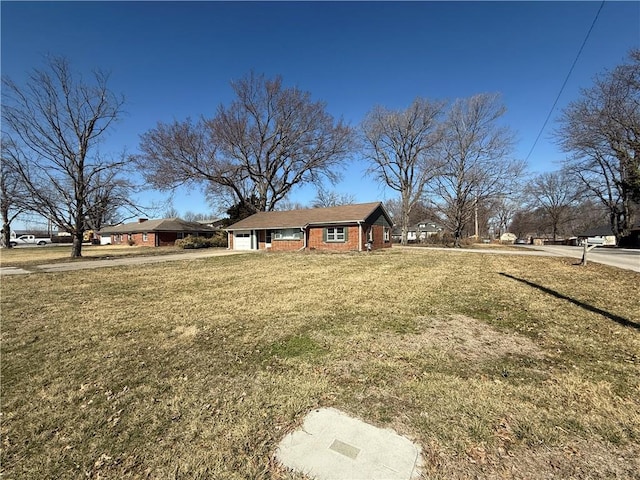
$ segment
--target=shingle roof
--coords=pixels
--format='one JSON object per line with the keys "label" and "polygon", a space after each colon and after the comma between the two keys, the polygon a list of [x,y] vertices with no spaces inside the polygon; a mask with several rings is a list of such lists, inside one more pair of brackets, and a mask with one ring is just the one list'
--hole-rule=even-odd
{"label": "shingle roof", "polygon": [[577,235],[579,237],[609,236],[613,235],[612,230],[610,225],[602,225],[597,227],[591,228]]}
{"label": "shingle roof", "polygon": [[197,232],[214,231],[217,229],[195,222],[190,222],[177,218],[169,218],[165,219],[159,219],[149,220],[142,222],[133,222],[107,227],[103,227],[100,231],[101,234],[112,233],[130,233],[153,232]]}
{"label": "shingle roof", "polygon": [[381,202],[368,203],[348,205],[324,208],[305,209],[285,211],[259,212],[230,226],[226,230],[266,229],[289,228],[300,228],[310,225],[317,225],[341,223],[355,223],[365,221],[380,207],[391,224],[390,219]]}

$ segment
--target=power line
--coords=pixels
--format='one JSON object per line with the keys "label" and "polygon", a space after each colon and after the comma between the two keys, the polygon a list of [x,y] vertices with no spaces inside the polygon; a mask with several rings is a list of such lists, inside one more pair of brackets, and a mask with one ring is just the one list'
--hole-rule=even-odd
{"label": "power line", "polygon": [[550,118],[569,79],[580,56],[593,29],[606,0],[602,0],[599,8],[590,27],[574,60],[555,100],[539,132],[525,160],[528,161],[536,146]]}

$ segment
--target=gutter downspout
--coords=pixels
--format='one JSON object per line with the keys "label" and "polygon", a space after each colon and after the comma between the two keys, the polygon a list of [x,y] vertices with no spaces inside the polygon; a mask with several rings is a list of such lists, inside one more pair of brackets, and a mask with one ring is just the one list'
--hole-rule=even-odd
{"label": "gutter downspout", "polygon": [[307,242],[306,233],[305,229],[308,227],[308,224],[299,228],[301,229],[303,236],[303,245],[301,248],[297,250],[298,252],[301,251],[306,250],[307,246]]}
{"label": "gutter downspout", "polygon": [[357,222],[358,226],[358,251],[361,252],[362,250],[362,228],[361,221],[359,221]]}

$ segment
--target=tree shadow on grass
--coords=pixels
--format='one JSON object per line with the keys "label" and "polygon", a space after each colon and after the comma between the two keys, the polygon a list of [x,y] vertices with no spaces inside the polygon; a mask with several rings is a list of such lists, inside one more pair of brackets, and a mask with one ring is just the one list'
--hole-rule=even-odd
{"label": "tree shadow on grass", "polygon": [[603,316],[623,326],[635,329],[640,330],[640,324],[620,316],[616,315],[593,306],[582,302],[560,293],[556,291],[529,281],[506,273],[500,272],[500,275],[523,283],[540,290],[557,298],[566,300],[580,307]]}

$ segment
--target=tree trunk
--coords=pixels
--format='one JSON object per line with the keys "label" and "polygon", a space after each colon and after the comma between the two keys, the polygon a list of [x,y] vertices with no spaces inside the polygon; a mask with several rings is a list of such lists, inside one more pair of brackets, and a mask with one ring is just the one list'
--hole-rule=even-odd
{"label": "tree trunk", "polygon": [[4,248],[11,248],[10,237],[10,224],[7,222],[3,222],[0,241],[0,246]]}
{"label": "tree trunk", "polygon": [[402,218],[402,234],[401,245],[404,245],[403,246],[408,244],[408,239],[409,219],[409,215],[407,214],[403,211]]}
{"label": "tree trunk", "polygon": [[460,228],[456,228],[454,232],[454,247],[457,248],[461,247],[460,241],[461,237],[462,229]]}
{"label": "tree trunk", "polygon": [[73,258],[78,258],[82,257],[82,253],[83,233],[85,232],[77,232],[73,234],[73,240],[71,256]]}
{"label": "tree trunk", "polygon": [[411,207],[407,191],[402,192],[402,233],[401,245],[408,245],[408,234],[410,218],[409,218]]}

